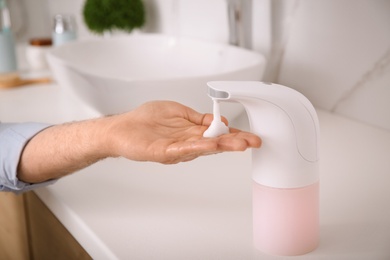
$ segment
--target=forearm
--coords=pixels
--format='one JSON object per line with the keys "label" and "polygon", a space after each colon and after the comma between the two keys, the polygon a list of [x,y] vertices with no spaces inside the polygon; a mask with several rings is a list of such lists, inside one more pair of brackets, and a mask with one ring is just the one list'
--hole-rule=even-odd
{"label": "forearm", "polygon": [[90,165],[110,155],[105,140],[105,118],[91,120],[53,126],[46,129],[39,133],[26,144],[20,159],[18,169],[18,178],[25,182],[34,183],[46,181],[46,180],[59,178]]}

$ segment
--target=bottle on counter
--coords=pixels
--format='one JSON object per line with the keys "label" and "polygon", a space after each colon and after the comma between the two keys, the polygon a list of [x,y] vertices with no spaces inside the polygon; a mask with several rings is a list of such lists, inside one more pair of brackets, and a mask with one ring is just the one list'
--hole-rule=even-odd
{"label": "bottle on counter", "polygon": [[76,31],[76,24],[73,16],[71,15],[61,14],[57,14],[54,18],[54,25],[52,38],[53,40],[53,46],[58,46],[70,41],[74,40],[77,38]]}
{"label": "bottle on counter", "polygon": [[30,69],[35,71],[38,70],[45,70],[49,68],[46,58],[46,54],[50,49],[52,45],[52,39],[50,38],[33,38],[31,39],[30,39],[29,43],[26,47],[26,59],[29,65]]}
{"label": "bottle on counter", "polygon": [[13,75],[17,76],[17,61],[16,57],[15,44],[13,36],[11,29],[11,22],[9,10],[7,7],[5,0],[0,0],[0,77],[9,77]]}

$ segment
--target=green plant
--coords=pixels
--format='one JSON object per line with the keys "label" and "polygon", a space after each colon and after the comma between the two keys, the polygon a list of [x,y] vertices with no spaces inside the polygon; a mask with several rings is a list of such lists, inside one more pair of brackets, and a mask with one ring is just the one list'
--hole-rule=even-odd
{"label": "green plant", "polygon": [[90,30],[99,34],[102,34],[106,31],[111,31],[115,29],[122,30],[129,32],[136,28],[142,27],[145,22],[145,9],[142,0],[86,0],[83,10],[84,21]]}

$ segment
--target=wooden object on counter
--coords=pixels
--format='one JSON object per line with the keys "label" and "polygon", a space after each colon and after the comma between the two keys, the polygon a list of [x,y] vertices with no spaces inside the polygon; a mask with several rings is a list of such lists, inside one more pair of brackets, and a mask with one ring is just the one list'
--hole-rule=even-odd
{"label": "wooden object on counter", "polygon": [[27,232],[23,196],[7,192],[0,192],[0,259],[30,259],[29,254],[29,250],[27,236]]}
{"label": "wooden object on counter", "polygon": [[33,259],[55,259],[59,260],[64,259],[76,259],[81,260],[88,259],[92,259],[89,255],[72,236],[69,232],[53,214],[34,192],[29,192],[24,195],[27,215],[27,224],[29,232],[30,252]]}
{"label": "wooden object on counter", "polygon": [[51,78],[40,78],[24,79],[20,78],[18,74],[16,73],[11,73],[13,74],[0,75],[0,89],[18,87],[32,84],[45,83],[49,83],[52,81]]}
{"label": "wooden object on counter", "polygon": [[33,38],[29,40],[29,44],[33,46],[52,46],[52,39],[50,38]]}

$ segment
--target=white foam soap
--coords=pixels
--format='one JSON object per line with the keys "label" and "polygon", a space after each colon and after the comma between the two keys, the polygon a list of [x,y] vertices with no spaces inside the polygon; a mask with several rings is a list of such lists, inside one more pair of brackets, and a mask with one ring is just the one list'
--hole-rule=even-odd
{"label": "white foam soap", "polygon": [[229,133],[229,127],[226,126],[221,120],[221,118],[219,104],[218,100],[214,99],[213,100],[213,120],[211,124],[207,130],[203,133],[203,137],[209,137],[209,138],[218,136]]}

